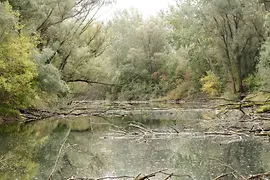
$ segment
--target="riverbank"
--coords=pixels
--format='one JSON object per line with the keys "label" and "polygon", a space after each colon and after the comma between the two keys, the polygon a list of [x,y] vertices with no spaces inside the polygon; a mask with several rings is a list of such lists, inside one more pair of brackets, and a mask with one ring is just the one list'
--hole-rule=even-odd
{"label": "riverbank", "polygon": [[10,108],[5,108],[1,107],[0,110],[0,125],[3,124],[16,122],[20,121],[24,121],[24,119],[22,115],[19,110],[15,110]]}
{"label": "riverbank", "polygon": [[[32,108],[18,111],[13,109],[3,108],[0,109],[0,124],[10,123],[19,121],[22,122],[28,122],[50,118],[58,118],[73,117],[93,115],[96,116],[102,116],[110,114],[118,116],[126,116],[125,111],[130,111],[146,107],[149,108],[159,109],[178,108],[194,108],[198,107],[203,108],[211,108],[216,110],[220,110],[226,112],[231,109],[239,110],[243,114],[249,116],[256,116],[258,120],[259,114],[263,113],[266,114],[270,111],[270,93],[266,92],[259,92],[259,93],[247,95],[243,100],[234,100],[227,98],[220,97],[222,98],[207,99],[204,97],[202,98],[172,101],[162,99],[146,101],[120,101],[98,100],[93,101],[81,100],[72,100],[67,103],[59,103],[57,107],[51,108],[47,108],[43,106],[42,108]],[[112,111],[117,109],[117,112]]]}
{"label": "riverbank", "polygon": [[203,115],[201,123],[209,123],[216,128],[210,129],[206,129],[205,133],[209,135],[232,135],[241,133],[244,134],[252,134],[256,136],[270,136],[270,114],[266,111],[260,111],[269,103],[266,97],[258,96],[253,96],[241,101],[230,101],[221,98],[209,101],[192,102],[180,101],[177,102],[173,101],[73,101],[66,106],[56,111],[37,109],[33,109],[22,111],[24,122],[31,122],[46,119],[56,118],[60,119],[92,116],[99,117],[124,117],[133,116],[142,113],[146,114],[151,118],[155,117],[156,118],[166,119],[169,115],[174,114],[176,119],[179,114],[184,114],[187,119],[193,117],[195,118],[192,112],[197,111],[201,111]]}

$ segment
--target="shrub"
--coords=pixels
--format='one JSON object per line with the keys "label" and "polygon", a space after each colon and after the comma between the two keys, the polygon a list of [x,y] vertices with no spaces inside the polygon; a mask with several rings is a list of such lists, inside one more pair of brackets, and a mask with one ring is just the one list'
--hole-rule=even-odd
{"label": "shrub", "polygon": [[193,87],[192,83],[189,81],[186,82],[184,81],[180,84],[174,89],[169,92],[167,96],[168,100],[179,100],[183,98],[187,98],[191,95],[195,94],[196,92]]}
{"label": "shrub", "polygon": [[213,97],[220,96],[221,90],[221,83],[219,77],[216,76],[213,72],[209,71],[207,71],[207,75],[205,76],[200,79],[202,86],[201,90],[206,93],[211,97]]}
{"label": "shrub", "polygon": [[252,92],[256,90],[261,86],[261,82],[260,78],[253,75],[249,75],[248,77],[244,79],[244,83],[248,90],[248,91]]}
{"label": "shrub", "polygon": [[19,18],[20,14],[16,11],[13,11],[11,7],[8,2],[0,3],[0,22],[1,24],[0,29],[1,33],[0,46],[0,105],[4,107],[13,108],[23,108],[31,105],[32,101],[35,97],[36,93],[34,84],[34,80],[37,75],[37,71],[36,66],[34,62],[33,55],[35,52],[37,41],[35,38],[24,33],[23,29],[23,25],[19,22]]}
{"label": "shrub", "polygon": [[30,38],[26,36],[20,35],[22,36],[15,36],[7,37],[4,42],[0,44],[0,100],[2,105],[7,106],[14,108],[19,108],[26,107],[30,105],[32,100],[35,96],[34,79],[37,75],[36,65],[32,62],[31,53],[34,48],[34,43],[32,43]]}
{"label": "shrub", "polygon": [[270,105],[268,104],[266,105],[264,105],[260,107],[255,111],[258,113],[263,113],[270,112]]}

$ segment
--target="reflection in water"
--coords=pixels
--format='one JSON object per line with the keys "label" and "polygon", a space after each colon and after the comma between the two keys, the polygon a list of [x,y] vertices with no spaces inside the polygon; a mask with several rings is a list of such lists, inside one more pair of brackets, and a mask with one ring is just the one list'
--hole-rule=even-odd
{"label": "reflection in water", "polygon": [[[102,118],[98,117],[83,117],[71,119],[53,120],[42,121],[24,125],[15,124],[1,127],[0,142],[0,179],[47,179],[53,171],[52,179],[67,179],[73,175],[83,177],[100,177],[126,175],[135,176],[140,173],[146,174],[163,169],[167,169],[171,172],[181,175],[189,175],[196,179],[212,179],[219,175],[231,172],[236,175],[246,175],[264,172],[270,169],[270,155],[268,155],[269,144],[261,143],[259,139],[243,136],[244,137],[236,136],[227,137],[219,136],[205,136],[202,132],[209,127],[201,123],[203,116],[201,111],[196,110],[193,114],[191,118],[184,114],[176,116],[174,113],[165,113],[158,115],[152,112],[127,116]],[[134,121],[140,123],[146,128],[150,128],[154,131],[165,132],[173,132],[175,133],[152,136],[143,136],[139,129],[127,125]],[[126,136],[122,133],[128,131],[134,131],[135,136]],[[187,176],[170,178],[173,179],[191,179]],[[223,179],[234,179],[232,175]],[[174,129],[180,132],[176,135]]]}

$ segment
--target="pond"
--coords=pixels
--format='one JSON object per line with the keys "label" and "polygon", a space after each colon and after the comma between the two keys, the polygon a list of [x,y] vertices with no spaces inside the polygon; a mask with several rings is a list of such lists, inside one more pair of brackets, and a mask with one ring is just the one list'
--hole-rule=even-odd
{"label": "pond", "polygon": [[[213,179],[223,174],[223,179],[233,179],[254,174],[270,171],[270,156],[268,152],[270,148],[270,141],[266,138],[243,134],[223,135],[206,135],[205,132],[215,132],[227,126],[229,121],[234,120],[236,126],[241,115],[237,112],[233,112],[229,115],[220,115],[219,111],[204,107],[196,108],[177,106],[164,108],[143,106],[127,110],[114,110],[101,117],[96,116],[66,117],[51,119],[24,124],[12,124],[0,126],[0,179],[49,179],[67,179],[73,176],[78,177],[97,178],[118,176],[130,176],[135,177],[140,174],[145,175],[162,170],[167,173],[158,173],[150,179],[165,179],[170,173],[174,175],[168,179],[191,179],[202,180]],[[251,124],[245,123],[240,126],[251,126]]]}

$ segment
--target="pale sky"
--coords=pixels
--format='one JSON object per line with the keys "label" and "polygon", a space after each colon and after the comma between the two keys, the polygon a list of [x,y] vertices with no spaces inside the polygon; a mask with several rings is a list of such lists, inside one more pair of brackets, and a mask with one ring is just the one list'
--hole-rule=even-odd
{"label": "pale sky", "polygon": [[117,10],[121,10],[129,8],[137,8],[143,15],[143,17],[148,17],[154,14],[163,9],[165,10],[168,6],[169,4],[173,4],[174,0],[117,0],[116,4],[111,5],[113,6],[108,7],[105,9],[103,9],[102,14],[99,19],[102,20],[109,20],[113,13],[117,11]]}

